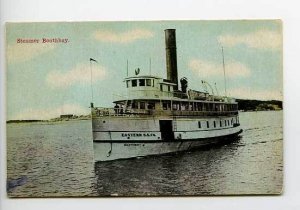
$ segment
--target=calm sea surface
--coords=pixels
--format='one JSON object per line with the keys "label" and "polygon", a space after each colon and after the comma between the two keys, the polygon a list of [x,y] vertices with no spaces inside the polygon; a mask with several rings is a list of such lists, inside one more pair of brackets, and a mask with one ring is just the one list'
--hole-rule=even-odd
{"label": "calm sea surface", "polygon": [[138,159],[93,163],[93,153],[90,121],[71,121],[55,123],[23,123],[7,125],[7,192],[10,197],[45,197],[68,196],[102,196],[117,195],[121,196],[174,195],[206,195],[229,194],[265,194],[281,192],[283,175],[283,157],[282,153],[283,139],[283,116],[282,111],[270,112],[240,112],[240,122],[244,131],[239,139],[226,145],[213,147],[195,151],[171,155],[147,157]]}

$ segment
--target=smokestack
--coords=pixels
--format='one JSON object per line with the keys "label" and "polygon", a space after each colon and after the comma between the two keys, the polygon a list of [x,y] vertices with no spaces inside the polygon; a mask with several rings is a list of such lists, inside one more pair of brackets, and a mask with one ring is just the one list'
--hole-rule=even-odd
{"label": "smokestack", "polygon": [[172,83],[176,83],[176,85],[174,88],[174,90],[178,90],[178,82],[177,63],[176,42],[176,38],[175,29],[166,29],[165,32],[165,36],[166,54],[166,59],[167,75],[167,79],[171,81]]}

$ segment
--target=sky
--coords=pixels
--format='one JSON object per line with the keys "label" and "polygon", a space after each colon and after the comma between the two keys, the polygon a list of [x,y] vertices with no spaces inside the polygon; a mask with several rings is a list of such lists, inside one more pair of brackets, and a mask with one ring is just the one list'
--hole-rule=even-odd
{"label": "sky", "polygon": [[[6,23],[6,30],[7,119],[48,119],[56,117],[62,114],[88,114],[91,100],[91,68],[93,76],[92,78],[93,100],[95,106],[110,107],[117,95],[124,94],[125,86],[124,79],[127,75],[127,59],[128,61],[128,75],[133,77],[135,68],[141,68],[141,75],[150,75],[150,58],[151,60],[151,74],[166,78],[165,47],[164,30],[170,28],[176,29],[178,74],[179,79],[187,76],[189,88],[202,91],[201,80],[205,80],[213,86],[217,87],[219,94],[223,95],[225,91],[222,57],[222,46],[224,50],[227,95],[236,98],[266,100],[282,100],[283,77],[282,54],[282,23],[278,20],[236,20],[234,21],[167,21],[145,22],[78,22],[36,23]],[[42,43],[42,38],[51,39],[68,39],[68,43]],[[17,39],[38,39],[40,43],[17,43]],[[90,63],[90,58],[94,58],[97,62]]]}

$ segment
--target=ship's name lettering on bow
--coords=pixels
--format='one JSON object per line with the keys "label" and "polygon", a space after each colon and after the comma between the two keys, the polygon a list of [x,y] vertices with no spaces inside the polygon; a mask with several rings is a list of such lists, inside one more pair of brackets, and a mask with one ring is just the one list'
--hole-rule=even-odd
{"label": "ship's name lettering on bow", "polygon": [[156,136],[154,133],[122,133],[122,137],[149,137]]}

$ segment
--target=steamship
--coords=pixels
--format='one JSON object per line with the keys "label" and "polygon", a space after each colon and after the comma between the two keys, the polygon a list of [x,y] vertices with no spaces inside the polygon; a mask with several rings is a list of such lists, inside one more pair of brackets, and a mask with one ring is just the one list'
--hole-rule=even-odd
{"label": "steamship", "polygon": [[146,75],[139,75],[137,71],[135,76],[125,78],[125,83],[127,91],[127,96],[114,101],[114,107],[110,108],[96,107],[91,102],[92,123],[94,158],[95,161],[105,161],[171,153],[189,150],[207,145],[214,144],[232,139],[242,132],[239,121],[238,109],[238,105],[235,99],[224,96],[216,96],[207,91],[199,91],[188,89],[188,82],[186,78],[180,79],[180,88],[178,87],[176,38],[175,29],[166,29],[165,34],[166,54],[167,80],[156,76]]}

